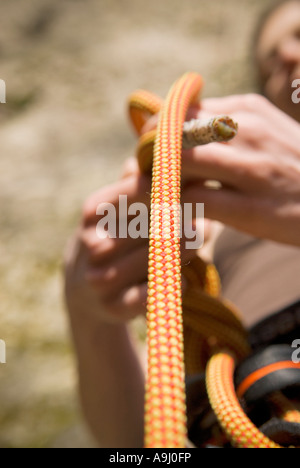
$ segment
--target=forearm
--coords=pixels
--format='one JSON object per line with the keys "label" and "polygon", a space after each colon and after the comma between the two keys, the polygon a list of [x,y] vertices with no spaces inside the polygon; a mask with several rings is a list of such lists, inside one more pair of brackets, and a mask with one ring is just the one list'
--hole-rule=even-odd
{"label": "forearm", "polygon": [[140,447],[143,443],[143,413],[144,391],[144,377],[139,360],[127,327],[123,324],[114,325],[103,323],[83,314],[71,313],[71,323],[74,341],[78,362],[80,392],[83,410],[88,423],[101,447]]}

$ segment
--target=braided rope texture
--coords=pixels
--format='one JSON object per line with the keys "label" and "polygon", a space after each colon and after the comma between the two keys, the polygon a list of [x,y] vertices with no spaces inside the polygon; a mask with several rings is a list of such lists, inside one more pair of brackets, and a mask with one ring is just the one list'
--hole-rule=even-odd
{"label": "braided rope texture", "polygon": [[189,105],[197,98],[203,82],[198,75],[188,74],[177,81],[170,91],[162,109],[158,126],[154,150],[153,164],[149,256],[148,311],[147,315],[148,327],[148,377],[146,387],[145,422],[145,447],[168,447],[179,448],[185,446],[186,432],[186,416],[184,374],[183,329],[181,295],[180,227],[180,185],[182,128]]}
{"label": "braided rope texture", "polygon": [[223,352],[216,354],[210,359],[207,370],[207,389],[211,405],[217,417],[222,428],[234,447],[239,448],[280,448],[280,446],[273,442],[261,433],[245,414],[240,405],[235,392],[233,381],[233,377],[235,365],[235,358],[229,353]]}

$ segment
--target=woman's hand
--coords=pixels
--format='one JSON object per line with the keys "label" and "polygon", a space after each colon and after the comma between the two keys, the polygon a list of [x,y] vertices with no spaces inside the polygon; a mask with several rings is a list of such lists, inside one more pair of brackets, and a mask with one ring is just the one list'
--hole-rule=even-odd
{"label": "woman's hand", "polygon": [[[275,107],[264,98],[256,94],[203,100],[199,118],[213,115],[228,114],[239,123],[238,136],[228,144],[216,143],[186,151],[183,158],[183,172],[185,180],[193,180],[187,186],[184,193],[186,201],[205,203],[205,213],[206,217],[216,220],[257,237],[294,245],[300,246],[300,125]],[[221,183],[221,188],[217,190],[204,186],[202,181],[215,180]]]}
{"label": "woman's hand", "polygon": [[97,206],[102,203],[111,203],[118,208],[119,194],[128,195],[128,204],[139,200],[148,203],[150,187],[150,180],[137,172],[133,173],[127,173],[127,177],[110,186],[106,187],[91,195],[84,204],[81,223],[66,252],[66,295],[68,308],[71,313],[77,310],[85,314],[94,314],[95,318],[108,323],[116,323],[129,320],[144,311],[144,303],[146,299],[147,258],[147,243],[145,239],[115,239],[111,238],[99,239],[95,230],[100,217],[96,215]]}
{"label": "woman's hand", "polygon": [[[147,296],[148,244],[148,238],[133,239],[129,237],[125,239],[107,237],[103,239],[98,238],[96,230],[100,217],[96,214],[98,206],[102,203],[114,205],[118,214],[119,195],[127,196],[128,205],[137,202],[144,203],[149,211],[151,184],[150,178],[140,174],[135,160],[130,160],[125,164],[123,178],[114,184],[106,187],[91,195],[84,205],[81,223],[75,236],[69,244],[66,254],[66,296],[69,312],[73,313],[94,315],[96,319],[108,323],[121,323],[145,313]],[[185,248],[185,242],[182,238],[182,261],[187,262],[195,256],[195,250]],[[208,236],[208,223],[205,232]],[[117,218],[117,224],[121,220]]]}

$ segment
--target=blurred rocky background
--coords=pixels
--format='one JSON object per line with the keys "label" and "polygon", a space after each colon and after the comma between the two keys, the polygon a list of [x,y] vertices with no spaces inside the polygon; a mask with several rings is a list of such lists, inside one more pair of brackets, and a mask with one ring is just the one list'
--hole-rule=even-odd
{"label": "blurred rocky background", "polygon": [[255,90],[251,60],[251,39],[255,25],[261,13],[272,0],[150,0],[11,0],[0,2],[0,76],[7,84],[7,103],[0,105],[0,337],[7,344],[7,364],[0,365],[0,447],[91,447],[96,446],[81,416],[76,390],[76,368],[63,301],[61,268],[64,247],[78,220],[83,201],[90,192],[117,178],[124,160],[134,152],[135,143],[126,116],[126,97],[135,88],[144,87],[163,96],[176,78],[188,70],[200,72],[206,81],[204,96],[218,96]]}

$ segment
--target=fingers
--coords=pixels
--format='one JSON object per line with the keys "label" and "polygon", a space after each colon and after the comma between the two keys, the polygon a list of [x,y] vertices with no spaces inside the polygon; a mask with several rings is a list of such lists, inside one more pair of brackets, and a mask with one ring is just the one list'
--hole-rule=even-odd
{"label": "fingers", "polygon": [[224,185],[233,187],[244,190],[249,184],[249,167],[253,162],[253,157],[249,156],[249,152],[241,153],[238,149],[226,144],[213,143],[203,147],[197,147],[192,150],[184,152],[182,168],[183,177],[185,181],[192,179],[211,180],[215,180]]}
{"label": "fingers", "polygon": [[113,205],[116,211],[117,216],[119,216],[120,200],[120,195],[127,197],[126,202],[128,206],[136,202],[144,203],[146,206],[150,206],[151,179],[146,176],[138,174],[132,174],[119,181],[96,192],[89,197],[84,206],[83,211],[83,226],[93,225],[99,221],[98,207],[102,205],[104,210],[106,205]]}
{"label": "fingers", "polygon": [[126,178],[132,176],[136,176],[140,175],[140,172],[138,163],[137,158],[133,157],[131,157],[126,160],[123,166],[121,174],[121,178]]}
{"label": "fingers", "polygon": [[[136,285],[129,287],[113,298],[108,298],[103,300],[103,304],[108,314],[116,319],[126,320],[124,321],[130,320],[142,315],[142,316],[146,314],[147,305],[147,301],[148,285],[146,281],[142,284]],[[187,285],[186,280],[182,277],[182,290],[184,291]]]}
{"label": "fingers", "polygon": [[[299,135],[299,125],[296,120],[289,116],[284,112],[279,109],[263,96],[256,94],[247,94],[245,95],[238,95],[219,98],[211,98],[203,100],[201,108],[202,108],[204,114],[214,115],[227,114],[234,118],[239,124],[242,131],[243,129],[243,123],[248,119],[251,114],[264,119],[266,123],[269,123],[269,129],[279,133],[289,135],[294,138],[297,131]],[[237,114],[240,114],[239,118]]]}
{"label": "fingers", "polygon": [[[150,117],[145,124],[142,129],[142,134],[144,134],[156,128],[159,120],[159,115],[157,114]],[[197,104],[190,106],[188,110],[186,120],[190,120],[196,118],[199,113],[201,107]]]}
{"label": "fingers", "polygon": [[140,237],[135,239],[129,236],[127,238],[113,237],[108,236],[101,239],[98,237],[95,225],[91,225],[83,230],[81,234],[81,242],[85,245],[88,255],[88,259],[93,264],[103,263],[104,264],[133,250],[147,245],[148,240]]}
{"label": "fingers", "polygon": [[232,96],[215,99],[208,99],[203,102],[203,112],[211,115],[226,114],[233,118],[238,124],[238,131],[237,135],[229,144],[229,146],[238,147],[243,149],[247,148],[249,144],[255,145],[262,142],[270,132],[274,131],[273,125],[269,125],[270,118],[274,119],[274,110],[277,111],[264,97],[254,94]]}
{"label": "fingers", "polygon": [[117,292],[135,284],[138,284],[146,280],[147,276],[148,256],[148,246],[144,247],[141,247],[106,265],[90,265],[87,272],[87,280],[101,292],[105,296],[111,296]]}
{"label": "fingers", "polygon": [[112,298],[108,298],[103,300],[103,304],[108,314],[116,318],[120,318],[125,321],[130,320],[138,316],[146,314],[147,298],[147,291],[148,287],[146,282],[139,285],[135,285],[123,291],[119,294]]}
{"label": "fingers", "polygon": [[[101,293],[103,297],[111,297],[130,287],[147,281],[148,269],[148,242],[147,244],[126,253],[113,258],[111,261],[104,264],[100,261],[89,262],[86,275],[86,279]],[[191,260],[195,255],[195,249],[185,248],[186,243],[186,239],[182,239],[182,262],[185,263]]]}
{"label": "fingers", "polygon": [[[148,269],[148,237],[134,239],[129,235],[125,238],[120,238],[118,234],[113,237],[99,238],[97,230],[99,219],[98,209],[100,203],[110,203],[116,210],[116,218],[120,221],[123,215],[119,213],[120,203],[119,195],[127,195],[127,208],[129,209],[132,203],[142,202],[146,205],[147,217],[144,222],[148,221],[150,198],[150,179],[135,173],[134,165],[131,161],[125,170],[125,178],[118,182],[97,192],[91,196],[84,206],[82,223],[79,235],[79,242],[84,259],[84,263],[80,269],[80,277],[94,292],[95,296],[103,306],[102,316],[106,319],[115,319],[127,320],[145,311],[146,289]],[[195,250],[183,248],[182,261],[186,264],[195,254]],[[128,228],[127,209],[124,221]]]}
{"label": "fingers", "polygon": [[244,95],[238,95],[230,96],[219,98],[215,98],[203,99],[201,108],[202,106],[203,111],[215,114],[217,115],[225,113],[226,114],[230,114],[242,111],[257,113],[258,109],[260,113],[269,116],[272,111],[274,106],[264,97],[258,94],[246,94]]}
{"label": "fingers", "polygon": [[226,188],[215,190],[196,185],[190,186],[185,192],[184,198],[186,203],[204,203],[204,207],[205,217],[217,221],[234,228],[257,237],[268,238],[269,234],[269,218],[272,211],[270,205],[271,201],[267,199],[263,200],[255,195],[251,196]]}

